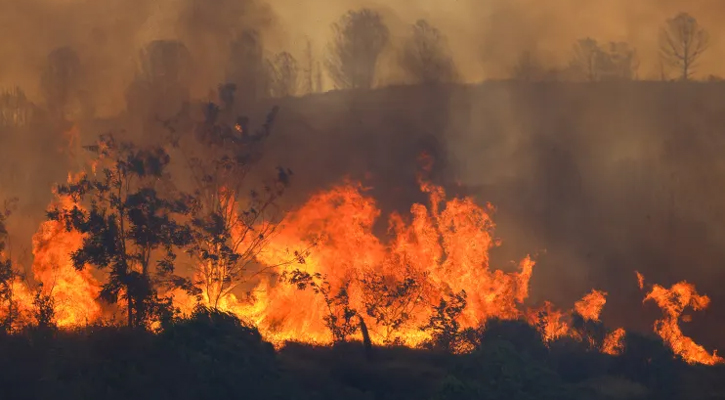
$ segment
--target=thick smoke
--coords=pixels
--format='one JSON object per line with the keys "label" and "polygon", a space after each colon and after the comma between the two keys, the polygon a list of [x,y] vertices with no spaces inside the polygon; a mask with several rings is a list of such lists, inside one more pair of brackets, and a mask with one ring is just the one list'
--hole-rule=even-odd
{"label": "thick smoke", "polygon": [[[722,273],[715,267],[723,261],[722,176],[714,161],[721,154],[723,121],[715,105],[724,92],[718,84],[691,86],[644,82],[592,87],[566,83],[523,86],[499,83],[437,88],[391,87],[368,93],[339,92],[266,102],[247,110],[258,123],[273,104],[282,107],[263,170],[285,165],[296,172],[288,203],[296,206],[309,194],[349,176],[370,184],[384,211],[405,210],[414,201],[426,201],[416,189],[417,158],[421,151],[433,153],[437,161],[436,180],[452,191],[467,192],[498,207],[497,221],[504,244],[495,255],[497,263],[520,258],[527,252],[540,253],[539,269],[534,275],[534,298],[549,297],[565,309],[594,286],[611,293],[603,315],[615,326],[655,320],[641,317],[637,305],[642,297],[632,271],[641,270],[648,279],[666,284],[687,278],[715,299],[710,313],[694,317],[710,329],[698,329],[699,340],[710,347],[715,341],[715,321],[725,313],[725,300],[717,297]],[[248,0],[0,0],[0,86],[20,86],[32,101],[44,108],[40,79],[51,51],[67,46],[76,51],[83,67],[84,87],[94,115],[82,121],[79,140],[85,143],[106,129],[134,127],[125,111],[127,89],[138,75],[140,50],[154,40],[181,40],[194,58],[189,98],[202,101],[228,77],[229,42],[247,29],[260,31],[266,54],[288,49],[302,64],[309,39],[316,61],[322,61],[332,22],[349,10],[367,6],[381,11],[390,29],[392,45],[380,65],[380,83],[396,84],[402,76],[393,54],[418,18],[425,18],[447,35],[453,56],[466,83],[509,77],[511,67],[523,52],[534,52],[548,68],[566,66],[577,38],[592,37],[602,42],[625,41],[637,48],[641,61],[640,78],[657,78],[657,32],[664,20],[680,11],[690,12],[710,33],[711,43],[696,76],[723,75],[721,33],[725,7],[720,0],[645,0],[639,1],[551,0],[493,0],[360,2],[319,0],[276,0],[266,3]],[[71,127],[42,122],[23,131],[29,134],[3,140],[2,151],[15,163],[0,169],[13,172],[0,189],[0,196],[19,195],[22,212],[12,228],[22,244],[36,228],[49,201],[51,183],[63,180],[74,167],[60,150],[69,147],[62,134]]]}

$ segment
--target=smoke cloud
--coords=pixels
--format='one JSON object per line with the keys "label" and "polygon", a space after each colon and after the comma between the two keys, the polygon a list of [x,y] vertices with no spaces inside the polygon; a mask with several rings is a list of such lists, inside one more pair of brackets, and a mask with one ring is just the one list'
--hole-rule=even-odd
{"label": "smoke cloud", "polygon": [[[637,269],[653,280],[667,284],[686,278],[697,284],[701,292],[716,295],[723,274],[714,267],[723,260],[722,181],[713,161],[722,145],[718,130],[724,123],[713,105],[722,93],[720,85],[667,88],[656,82],[592,88],[568,84],[521,87],[492,82],[477,87],[452,86],[441,89],[392,87],[361,94],[334,93],[261,103],[251,113],[258,122],[273,103],[282,109],[263,170],[282,164],[295,171],[295,188],[290,195],[289,205],[299,204],[311,192],[336,183],[345,176],[369,181],[384,211],[403,210],[426,197],[416,191],[416,159],[421,150],[437,153],[437,180],[452,191],[467,192],[498,207],[497,222],[504,245],[495,256],[500,263],[521,258],[527,252],[540,253],[541,261],[534,276],[534,297],[548,297],[566,308],[593,286],[610,292],[611,298],[603,314],[614,326],[654,320],[639,317],[630,305],[642,298],[632,272]],[[392,44],[380,67],[381,84],[396,84],[401,75],[394,54],[415,21],[423,17],[447,35],[454,59],[466,83],[507,77],[521,52],[534,52],[548,68],[566,66],[575,40],[589,36],[601,42],[627,41],[639,51],[641,78],[658,78],[657,37],[661,23],[681,10],[691,13],[710,32],[711,42],[696,73],[698,77],[723,74],[725,55],[721,22],[725,17],[725,4],[719,0],[611,0],[550,0],[544,5],[538,0],[381,1],[277,0],[266,2],[247,0],[0,0],[0,87],[20,86],[34,102],[42,104],[40,77],[50,51],[68,45],[79,54],[96,117],[82,133],[84,143],[107,127],[124,124],[125,92],[137,73],[139,52],[146,44],[158,39],[183,41],[195,59],[191,98],[204,100],[226,77],[230,41],[245,28],[261,31],[267,53],[288,50],[303,64],[308,39],[316,60],[322,62],[332,23],[349,10],[367,6],[381,12],[390,29]],[[59,136],[64,129],[57,128],[14,142],[23,158],[14,168],[34,171],[16,179],[19,185],[0,192],[18,194],[34,218],[15,225],[32,233],[50,198],[50,183],[63,179],[68,167],[56,147],[49,146],[46,135]],[[695,317],[712,328],[725,311],[725,299],[715,298],[710,314]],[[711,345],[718,339],[699,329],[702,344]]]}

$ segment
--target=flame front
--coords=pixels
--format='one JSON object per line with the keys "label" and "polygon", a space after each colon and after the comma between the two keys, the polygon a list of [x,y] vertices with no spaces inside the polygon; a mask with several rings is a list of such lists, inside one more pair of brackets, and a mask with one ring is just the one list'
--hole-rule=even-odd
{"label": "flame front", "polygon": [[[718,356],[716,351],[711,354],[691,338],[684,335],[679,326],[679,322],[685,309],[689,307],[696,311],[706,309],[710,302],[709,297],[697,293],[695,286],[684,281],[675,284],[668,289],[656,284],[652,288],[645,298],[644,302],[651,300],[655,302],[663,312],[663,318],[656,321],[654,327],[655,332],[671,347],[674,352],[689,363],[698,363],[710,365],[718,364],[724,361],[722,357]],[[642,286],[643,278],[639,278]],[[643,276],[638,273],[639,277]]]}
{"label": "flame front", "polygon": [[[423,190],[431,196],[429,206],[417,204],[412,207],[409,221],[396,213],[389,218],[389,240],[385,243],[373,235],[373,225],[381,214],[373,199],[364,195],[364,189],[359,184],[347,183],[314,196],[303,206],[287,215],[270,242],[258,256],[258,261],[265,265],[284,265],[294,250],[312,248],[302,265],[287,265],[277,272],[283,273],[298,269],[311,275],[319,274],[329,285],[330,293],[335,294],[344,288],[349,296],[349,306],[363,316],[374,343],[398,342],[408,345],[417,345],[431,337],[419,329],[428,319],[433,305],[449,294],[465,291],[467,295],[467,306],[460,318],[461,328],[478,327],[490,318],[513,319],[524,316],[519,307],[528,294],[528,283],[535,263],[529,258],[524,259],[516,272],[507,273],[489,268],[489,249],[496,244],[491,235],[494,225],[487,211],[469,198],[444,201],[445,193],[441,188],[424,183]],[[291,285],[264,279],[252,292],[253,304],[228,306],[239,314],[255,321],[269,339],[277,342],[291,339],[328,344],[333,338],[323,319],[329,310],[323,298],[312,291],[301,291]],[[388,293],[408,281],[413,281],[417,284],[398,299]],[[385,322],[385,317],[394,318],[405,320],[393,328]],[[365,312],[372,307],[382,307],[381,313]]]}
{"label": "flame front", "polygon": [[[74,268],[71,258],[72,253],[79,249],[82,245],[83,237],[80,233],[73,231],[67,231],[62,221],[47,220],[43,223],[33,238],[33,272],[35,279],[43,285],[44,294],[52,298],[55,306],[55,322],[60,327],[67,327],[87,324],[96,320],[101,316],[101,308],[97,300],[100,293],[100,284],[90,273],[87,269],[80,271]],[[68,197],[59,197],[56,201],[58,208],[71,209],[77,205]]]}

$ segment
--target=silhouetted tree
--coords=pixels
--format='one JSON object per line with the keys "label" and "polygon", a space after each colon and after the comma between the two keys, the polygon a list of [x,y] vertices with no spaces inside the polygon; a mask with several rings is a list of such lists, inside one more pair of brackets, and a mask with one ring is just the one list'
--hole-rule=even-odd
{"label": "silhouetted tree", "polygon": [[4,202],[2,209],[0,209],[0,307],[0,329],[5,332],[9,332],[14,329],[18,318],[18,314],[17,303],[14,297],[14,286],[20,276],[17,271],[13,268],[13,264],[7,252],[7,248],[8,232],[6,226],[7,219],[10,215],[15,202],[14,198],[13,200]]}
{"label": "silhouetted tree", "polygon": [[627,42],[611,42],[601,58],[599,66],[603,80],[632,80],[637,78],[637,73],[639,65],[639,61],[636,49],[632,48]]}
{"label": "silhouetted tree", "polygon": [[677,389],[679,377],[678,370],[685,365],[659,337],[645,336],[628,332],[625,336],[624,352],[615,360],[616,371],[627,378],[640,383],[652,390],[654,397],[664,399],[677,398]]}
{"label": "silhouetted tree", "polygon": [[357,11],[351,11],[346,14],[337,22],[332,25],[334,36],[329,46],[329,54],[326,60],[326,67],[337,88],[355,89],[359,88],[368,89],[374,85],[376,69],[380,55],[389,42],[389,31],[380,14],[370,9],[362,9]]}
{"label": "silhouetted tree", "polygon": [[54,50],[48,55],[46,64],[42,72],[40,85],[41,91],[45,99],[47,107],[53,117],[60,119],[65,119],[71,111],[71,105],[81,105],[82,82],[84,75],[81,64],[80,59],[75,51],[69,47],[62,47]]}
{"label": "silhouetted tree", "polygon": [[361,280],[364,289],[363,300],[367,315],[373,318],[378,326],[383,327],[383,340],[388,344],[395,342],[394,333],[402,326],[410,320],[414,311],[422,302],[421,286],[409,273],[403,280],[375,273],[367,273]]}
{"label": "silhouetted tree", "polygon": [[6,241],[8,234],[7,230],[5,226],[5,221],[8,215],[7,210],[0,214],[0,301],[3,306],[2,312],[3,318],[0,325],[4,331],[9,331],[12,321],[12,305],[13,295],[12,297],[13,284],[16,275],[12,267],[12,263],[5,253]]}
{"label": "silhouetted tree", "polygon": [[419,20],[412,26],[412,34],[404,44],[400,58],[401,67],[418,83],[428,83],[451,82],[457,78],[457,71],[445,36],[435,27],[424,20]]}
{"label": "silhouetted tree", "polygon": [[52,330],[55,326],[55,303],[54,298],[52,295],[52,287],[49,293],[44,293],[42,283],[40,283],[36,291],[33,301],[33,316],[35,319],[36,327],[42,330]]}
{"label": "silhouetted tree", "polygon": [[269,81],[269,89],[271,97],[286,97],[295,95],[298,91],[299,84],[298,81],[298,67],[297,62],[291,54],[285,51],[277,54],[270,60],[267,61]]}
{"label": "silhouetted tree", "polygon": [[[191,223],[192,240],[186,250],[191,256],[196,265],[194,287],[201,290],[202,300],[215,309],[222,299],[251,277],[249,269],[258,254],[270,240],[276,228],[276,219],[282,215],[276,203],[289,183],[291,171],[279,168],[275,177],[256,188],[250,181],[250,174],[261,158],[264,141],[270,134],[276,114],[276,108],[269,114],[265,123],[257,132],[249,133],[246,118],[239,118],[234,122],[226,121],[215,104],[208,104],[206,120],[197,127],[197,141],[183,149],[194,183],[193,203]],[[268,266],[256,271],[255,276],[278,266]]]}
{"label": "silhouetted tree", "polygon": [[635,79],[639,64],[636,51],[627,43],[621,42],[612,42],[607,47],[603,47],[595,40],[591,38],[578,40],[574,47],[574,56],[571,61],[570,66],[574,73],[584,77],[588,81],[592,82],[604,80],[628,80]]}
{"label": "silhouetted tree", "polygon": [[191,54],[183,43],[173,40],[157,40],[150,43],[139,53],[139,65],[135,79],[126,92],[127,109],[134,115],[156,118],[166,118],[178,112],[184,104],[189,100],[193,66]]}
{"label": "silhouetted tree", "polygon": [[86,201],[89,206],[88,210],[76,206],[72,209],[53,209],[48,212],[49,219],[63,222],[68,230],[75,230],[85,235],[81,248],[72,254],[73,265],[79,270],[88,265],[109,270],[109,277],[101,292],[102,297],[112,303],[123,297],[127,301],[128,326],[144,326],[160,304],[155,298],[154,279],[170,279],[174,271],[175,247],[186,245],[190,239],[189,232],[175,221],[173,214],[184,214],[188,212],[187,201],[183,199],[168,198],[159,194],[165,189],[163,183],[167,175],[166,168],[170,161],[168,154],[160,147],[141,149],[128,142],[119,142],[111,135],[102,135],[96,145],[86,147],[97,156],[97,172],[83,175],[78,181],[58,186],[58,194],[70,196],[77,202]]}
{"label": "silhouetted tree", "polygon": [[483,347],[497,341],[509,341],[519,353],[525,354],[533,359],[542,360],[546,358],[548,352],[541,333],[534,327],[522,320],[505,320],[493,319],[487,321],[480,335],[478,346]]}
{"label": "silhouetted tree", "polygon": [[511,343],[505,340],[490,340],[485,345],[471,353],[463,355],[456,359],[450,369],[448,378],[442,381],[434,398],[442,400],[479,399],[497,400],[516,399],[524,399],[571,400],[583,398],[581,394],[572,393],[567,390],[555,372],[550,369],[543,363],[531,358],[528,354],[519,352]]}
{"label": "silhouetted tree", "polygon": [[237,88],[237,97],[245,107],[251,102],[256,100],[267,94],[268,88],[268,79],[266,72],[262,43],[259,32],[253,30],[245,30],[231,43],[229,64],[227,68],[227,81],[235,84]]}
{"label": "silhouetted tree", "polygon": [[350,307],[349,300],[349,282],[344,282],[339,288],[335,289],[323,275],[318,273],[312,274],[297,269],[284,274],[283,278],[289,283],[296,286],[298,290],[304,290],[309,287],[315,294],[322,296],[327,309],[327,313],[324,319],[325,324],[331,332],[334,343],[343,343],[347,341],[348,337],[354,334],[361,325],[356,323],[359,314],[356,310]]}
{"label": "silhouetted tree", "polygon": [[275,391],[281,392],[284,385],[280,385],[279,378],[280,373],[274,349],[270,343],[265,342],[257,329],[233,315],[216,310],[198,307],[189,318],[175,321],[164,329],[155,339],[154,352],[159,360],[155,369],[154,379],[157,383],[144,390],[146,394],[154,398],[193,399],[207,398],[211,396],[218,398],[235,398],[241,396],[257,399],[281,399],[287,396],[275,395]]}
{"label": "silhouetted tree", "polygon": [[694,70],[703,53],[707,50],[709,42],[709,35],[707,31],[699,25],[698,21],[693,17],[686,13],[679,13],[674,17],[667,20],[664,26],[660,31],[659,43],[660,45],[660,55],[665,63],[679,70],[681,80],[689,80],[694,72]]}
{"label": "silhouetted tree", "polygon": [[305,57],[306,65],[303,72],[304,76],[302,85],[303,85],[302,89],[304,93],[314,93],[314,84],[315,60],[313,56],[311,40],[308,37],[306,40]]}
{"label": "silhouetted tree", "polygon": [[519,57],[516,64],[512,68],[512,77],[514,80],[527,82],[536,81],[543,79],[545,72],[544,68],[541,63],[531,51],[524,51]]}
{"label": "silhouetted tree", "polygon": [[577,41],[574,47],[574,55],[570,65],[574,71],[583,75],[587,81],[593,82],[599,80],[600,76],[599,72],[599,67],[603,53],[596,40],[589,38],[585,38]]}
{"label": "silhouetted tree", "polygon": [[448,296],[440,300],[439,304],[434,306],[433,313],[430,317],[428,323],[419,329],[425,332],[430,332],[433,340],[429,344],[430,347],[453,352],[460,350],[461,331],[458,319],[465,309],[467,305],[467,295],[465,291],[457,293],[453,293]]}
{"label": "silhouetted tree", "polygon": [[30,124],[35,112],[35,108],[22,89],[17,87],[0,91],[0,128],[6,127],[11,128],[17,128],[24,127]]}

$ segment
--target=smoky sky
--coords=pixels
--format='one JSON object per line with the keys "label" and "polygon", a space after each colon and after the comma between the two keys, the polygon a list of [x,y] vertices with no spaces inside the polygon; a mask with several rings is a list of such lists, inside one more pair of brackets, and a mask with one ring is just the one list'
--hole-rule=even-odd
{"label": "smoky sky", "polygon": [[[542,255],[533,280],[533,298],[549,298],[566,308],[593,287],[610,291],[612,307],[604,310],[614,324],[643,320],[631,305],[642,300],[633,272],[640,269],[650,281],[668,285],[689,278],[711,296],[724,276],[717,267],[725,260],[725,218],[719,210],[725,199],[720,171],[712,162],[723,147],[720,141],[722,87],[696,89],[679,86],[672,92],[653,82],[598,87],[589,91],[566,84],[520,88],[491,84],[475,87],[458,86],[439,93],[418,88],[390,88],[362,95],[354,105],[350,95],[335,93],[281,101],[280,117],[265,165],[270,171],[279,164],[295,171],[293,202],[299,202],[310,192],[338,182],[347,174],[360,179],[370,174],[383,210],[405,209],[413,201],[426,201],[415,189],[416,157],[422,149],[438,148],[447,164],[440,180],[449,188],[462,181],[481,202],[491,201],[497,208],[498,235],[505,241],[497,260],[516,260],[529,253]],[[415,21],[423,17],[446,34],[456,63],[466,83],[506,77],[521,52],[534,52],[548,67],[564,66],[571,56],[572,46],[578,38],[591,37],[601,42],[627,41],[637,48],[641,61],[639,78],[657,78],[657,31],[666,19],[682,11],[692,14],[711,35],[710,46],[695,74],[699,77],[725,74],[725,44],[722,40],[725,3],[721,0],[399,0],[374,2],[317,0],[0,0],[0,87],[20,86],[39,104],[39,77],[49,51],[67,45],[78,52],[98,116],[109,120],[82,133],[87,140],[115,123],[125,107],[124,91],[133,81],[140,49],[155,39],[183,40],[195,60],[192,98],[203,99],[224,80],[230,41],[243,29],[260,30],[267,52],[287,50],[302,61],[308,39],[317,61],[322,61],[332,22],[349,10],[367,6],[381,12],[391,32],[391,45],[382,58],[379,71],[381,86],[395,85],[401,77],[394,55]],[[50,198],[49,184],[36,175],[26,184],[47,195],[38,202],[38,222]],[[713,305],[713,320],[725,315],[725,300]],[[26,165],[47,162],[46,154],[26,156]],[[32,234],[37,223],[17,223]],[[271,104],[263,104],[257,120]],[[46,170],[60,170],[51,164]]]}
{"label": "smoky sky", "polygon": [[[371,2],[314,0],[307,1],[277,0],[266,2],[247,0],[110,0],[101,2],[86,0],[1,0],[0,5],[0,58],[0,85],[20,85],[32,96],[37,96],[37,76],[49,52],[56,47],[70,46],[78,51],[89,70],[89,80],[105,90],[97,101],[99,112],[113,113],[121,106],[123,89],[133,78],[136,56],[143,45],[155,39],[181,39],[190,47],[199,64],[195,84],[196,93],[202,95],[224,77],[222,63],[229,39],[241,27],[255,28],[263,32],[265,44],[270,51],[288,50],[300,58],[309,38],[317,58],[323,57],[330,34],[330,24],[351,8],[370,7],[382,13],[391,31],[393,50],[405,38],[412,23],[421,18],[427,19],[447,35],[456,62],[465,80],[475,81],[506,76],[519,55],[525,51],[534,52],[544,63],[553,67],[564,65],[571,56],[572,45],[577,38],[592,37],[604,43],[611,41],[627,41],[637,48],[641,59],[639,75],[644,78],[657,76],[657,33],[664,20],[681,11],[690,12],[711,34],[711,45],[697,72],[701,76],[721,73],[724,48],[720,40],[725,4],[717,0],[645,0],[641,1],[553,0],[542,2],[534,0],[443,0]],[[400,78],[394,62],[382,60],[380,74],[382,83],[390,83]]]}

